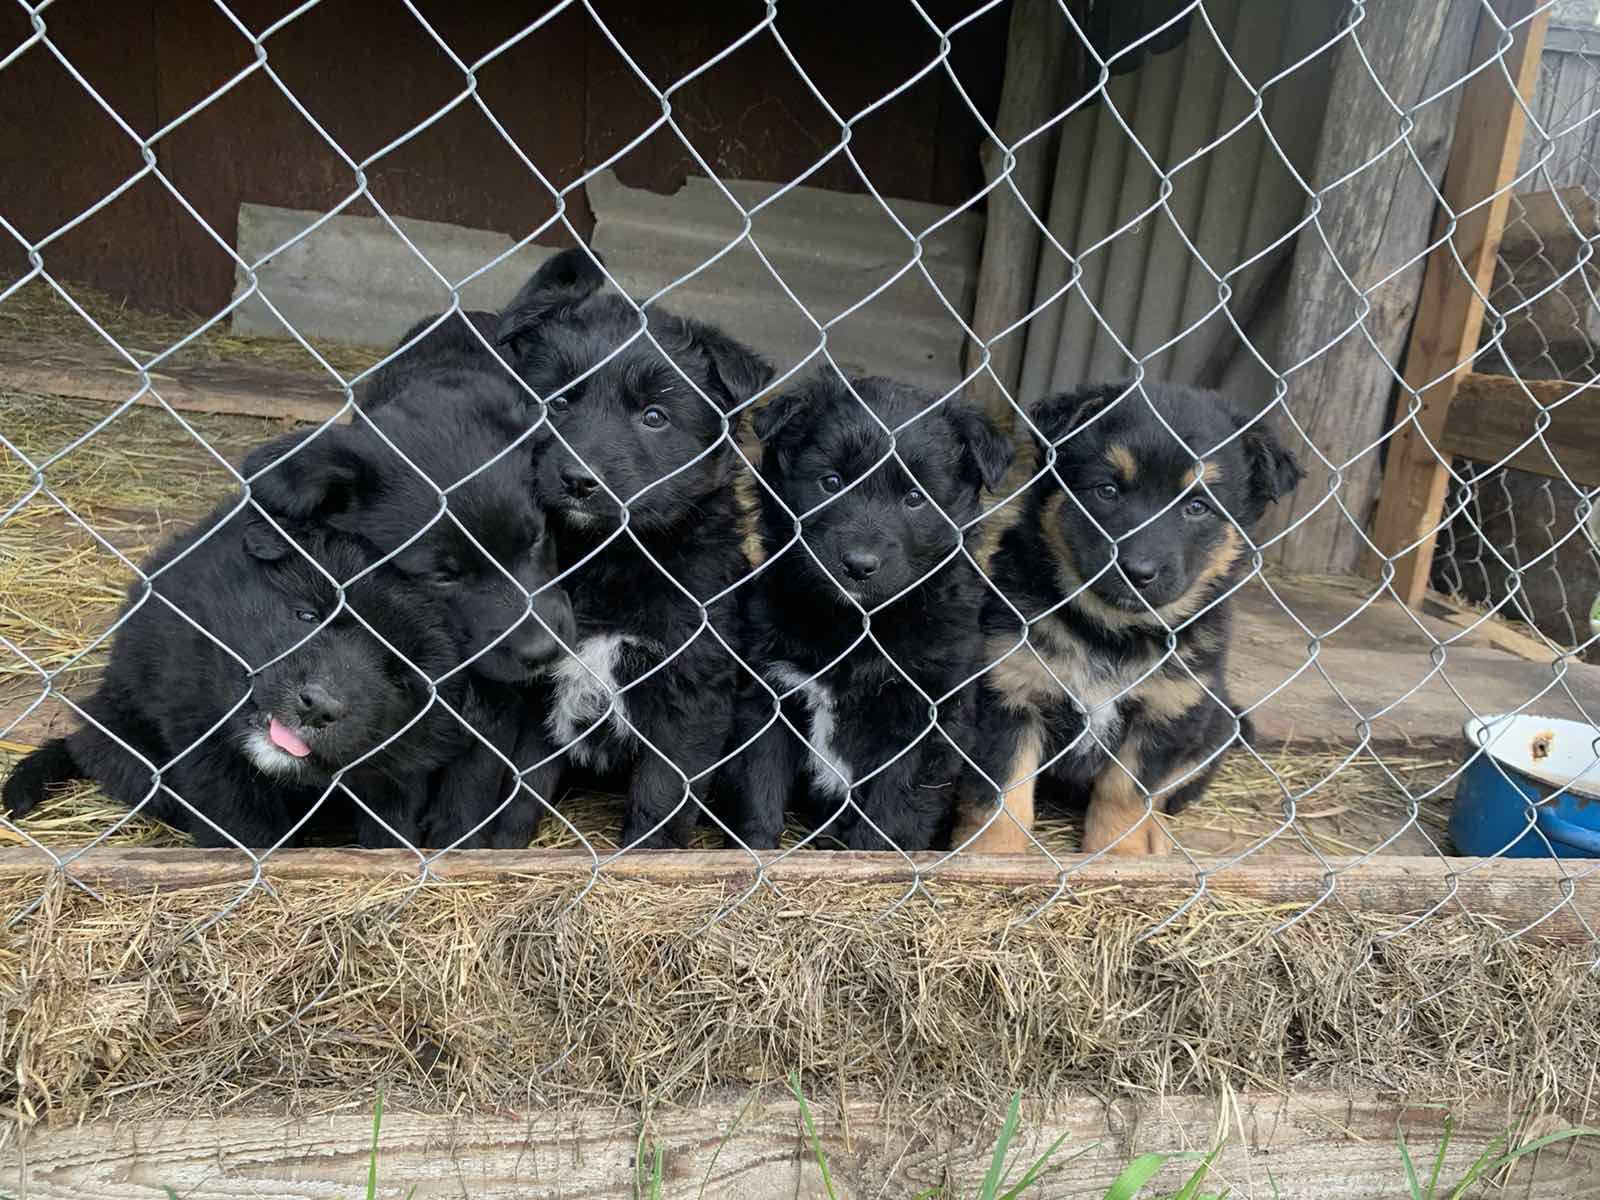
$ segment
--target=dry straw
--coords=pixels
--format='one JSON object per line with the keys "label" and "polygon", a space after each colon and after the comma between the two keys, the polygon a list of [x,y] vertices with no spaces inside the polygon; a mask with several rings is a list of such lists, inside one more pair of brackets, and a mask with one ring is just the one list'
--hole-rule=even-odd
{"label": "dry straw", "polygon": [[[991,1107],[1019,1085],[1040,1098],[1073,1090],[1173,1094],[1219,1086],[1275,1090],[1319,1085],[1447,1101],[1490,1095],[1555,1108],[1581,1108],[1600,1049],[1600,981],[1577,950],[1526,939],[1500,945],[1487,925],[1440,913],[1417,932],[1384,942],[1394,919],[1326,907],[1274,937],[1287,909],[1222,901],[1198,903],[1156,936],[1141,940],[1155,913],[1171,911],[1182,893],[1100,891],[1062,898],[1025,927],[1012,925],[1040,896],[972,885],[936,885],[939,906],[913,901],[884,916],[902,889],[884,884],[790,881],[701,930],[735,885],[603,880],[573,905],[584,880],[568,874],[440,884],[413,893],[404,881],[286,880],[255,890],[222,922],[204,923],[237,896],[235,885],[95,897],[61,883],[0,942],[0,1106],[20,1125],[111,1113],[123,1117],[220,1113],[259,1103],[300,1114],[365,1104],[378,1084],[399,1105],[430,1111],[694,1101],[806,1069],[833,1095],[876,1095],[928,1108]],[[0,886],[0,909],[16,911],[39,895],[39,877]]]}

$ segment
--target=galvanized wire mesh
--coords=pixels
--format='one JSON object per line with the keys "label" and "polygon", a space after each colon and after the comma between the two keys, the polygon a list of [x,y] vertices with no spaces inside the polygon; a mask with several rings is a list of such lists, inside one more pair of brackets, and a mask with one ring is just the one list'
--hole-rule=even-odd
{"label": "galvanized wire mesh", "polygon": [[[218,0],[248,63],[154,129],[127,121],[57,39],[52,6],[21,4],[27,31],[0,59],[0,72],[44,55],[72,77],[142,163],[115,187],[50,229],[0,222],[25,263],[0,291],[0,310],[43,288],[116,356],[128,389],[85,426],[41,449],[3,427],[0,442],[22,484],[6,498],[0,530],[46,514],[68,538],[137,582],[132,605],[64,656],[42,656],[22,633],[1,637],[13,691],[0,735],[19,742],[57,704],[141,760],[150,782],[142,801],[64,846],[26,815],[0,828],[71,880],[82,854],[125,836],[133,817],[158,801],[251,857],[256,888],[271,857],[306,839],[315,810],[347,803],[413,853],[420,879],[475,831],[513,811],[536,812],[587,858],[594,878],[688,820],[749,855],[751,895],[790,853],[838,844],[816,828],[834,817],[894,840],[862,802],[937,747],[980,817],[972,836],[997,832],[1052,866],[1061,897],[1081,868],[1075,823],[1056,833],[995,803],[1008,782],[1028,784],[1098,748],[1138,816],[1153,824],[1172,789],[1222,766],[1238,783],[1225,807],[1213,793],[1164,826],[1174,874],[1200,903],[1216,873],[1276,852],[1314,856],[1325,872],[1306,909],[1342,902],[1341,875],[1387,851],[1451,857],[1443,817],[1470,756],[1458,754],[1460,722],[1505,711],[1593,718],[1596,687],[1579,662],[1598,637],[1574,616],[1594,586],[1596,481],[1565,472],[1560,441],[1542,436],[1559,408],[1593,403],[1588,392],[1530,393],[1525,449],[1550,459],[1529,500],[1509,462],[1470,463],[1430,447],[1452,471],[1435,580],[1486,609],[1466,630],[1407,617],[1390,580],[1346,585],[1336,612],[1315,611],[1282,567],[1314,536],[1368,552],[1372,486],[1384,454],[1422,406],[1398,370],[1423,262],[1456,255],[1439,183],[1445,148],[1463,90],[1486,76],[1514,86],[1505,58],[1536,12],[1498,29],[1487,60],[1396,83],[1403,49],[1377,38],[1377,4],[1326,5],[1269,45],[1236,5],[1179,3],[1124,19],[1099,2],[1048,8],[1069,77],[1040,119],[1006,130],[965,84],[955,51],[972,25],[1010,13],[998,0],[946,19],[910,2],[902,20],[928,52],[909,75],[874,80],[867,99],[845,103],[821,89],[789,42],[780,5],[753,6],[742,32],[667,79],[652,70],[593,3],[557,3],[483,54],[462,55],[413,2],[395,15],[454,65],[460,90],[376,151],[351,154],[279,71],[274,50],[317,3],[254,24]],[[262,481],[315,441],[246,476],[169,384],[172,366],[219,334],[245,305],[264,308],[343,399],[319,424],[318,438],[348,421],[406,464],[432,510],[406,537],[343,578],[300,549],[338,598],[289,649],[252,663],[184,613],[238,668],[239,690],[192,744],[156,761],[83,707],[95,664],[143,609],[175,605],[155,586],[182,561],[144,565],[59,483],[86,451],[115,446],[139,406],[158,411],[171,444],[200,449],[238,490],[231,513],[259,515],[288,537],[287,523],[260,503]],[[1198,466],[1271,428],[1312,473],[1291,506],[1253,533],[1206,476],[1110,544],[1125,543],[1195,498],[1205,501],[1242,540],[1239,574],[1201,609],[1155,614],[1154,653],[1088,696],[1061,675],[1060,605],[1091,606],[1099,578],[1135,587],[1119,554],[1048,611],[1024,613],[993,573],[983,540],[1023,514],[1032,490],[1075,487],[1057,465],[1084,428],[1045,430],[1037,403],[1064,387],[1113,380],[1111,408],[1137,408],[1153,438],[1184,439],[1147,395],[1166,381],[1231,388],[1251,417],[1216,445],[1182,445]],[[518,254],[585,240],[578,212],[653,137],[688,155],[725,231],[702,238],[697,262],[627,301],[635,326],[599,356],[535,384],[529,356],[502,358],[499,320],[471,321],[464,293]],[[261,845],[211,821],[208,797],[180,794],[172,779],[250,714],[251,683],[337,622],[352,621],[408,663],[421,700],[413,719],[334,771],[315,805]],[[422,670],[350,598],[442,526],[471,541],[532,621],[562,642],[557,675],[585,698],[534,723],[557,738],[531,760],[485,732],[458,695],[514,629],[439,673]],[[829,507],[876,478],[932,487],[902,450],[922,427],[968,403],[1009,425],[1020,465],[967,517],[942,513],[949,548],[930,571],[864,605],[806,533]],[[904,416],[868,418],[883,442],[869,471],[800,509],[773,488],[746,427],[813,377],[851,379],[893,356],[894,328],[861,330],[897,288],[943,319],[967,367]],[[171,137],[252,78],[265,79],[338,165],[344,198],[270,253],[247,259],[175,182],[166,153]],[[135,187],[153,185],[231,261],[242,283],[231,302],[158,345],[131,344],[80,300],[81,286],[52,269],[52,250]],[[345,214],[371,211],[450,301],[371,367],[351,370],[298,328],[261,273]],[[463,274],[438,268],[370,183],[376,169],[462,111],[493,129],[550,215]],[[529,156],[479,86],[480,76],[561,18],[592,26],[624,79],[660,106],[608,154],[573,170]],[[378,372],[453,328],[465,328],[525,398],[525,426],[493,458],[447,480],[430,476],[359,403]],[[847,654],[882,656],[885,683],[927,714],[913,737],[865,762],[851,760],[828,672],[761,669],[739,613],[782,555],[838,581]],[[1595,379],[1593,229],[1568,205],[1561,248],[1536,233],[1521,261],[1501,260],[1474,371],[1589,385]],[[459,499],[506,458],[536,444],[574,456],[623,519],[530,590],[461,519]],[[767,187],[739,180],[680,117],[681,93],[715,86],[751,45],[774,54],[820,107],[828,132],[807,169]],[[640,354],[659,360],[661,388],[687,389],[711,412],[715,433],[692,456],[652,479],[610,475],[577,451],[585,390]],[[891,201],[856,132],[928,79],[980,127],[987,184],[937,215]],[[410,845],[363,765],[423,734],[439,711],[510,783],[479,821],[443,845]],[[767,557],[708,590],[668,569],[640,511],[695,472],[722,463],[772,521]],[[821,312],[785,274],[786,231],[762,227],[824,172],[870,203],[899,246],[855,294]],[[775,306],[806,330],[804,350],[728,401],[673,354],[682,329],[649,321],[661,309],[694,319],[697,283],[737,261],[751,282],[732,307]],[[936,695],[898,662],[883,631],[890,607],[952,567],[983,575],[980,595],[1018,623],[1010,648],[985,651]],[[980,745],[951,726],[950,711],[1019,662],[1045,678],[1079,723],[1012,780],[994,778]],[[743,843],[712,790],[764,736],[792,739],[794,771],[830,800],[773,855]],[[965,216],[1019,211],[1033,247],[1016,268],[1029,281],[1020,309],[978,329],[971,300],[940,270],[941,241]],[[1596,136],[1600,89],[1583,87],[1560,112],[1532,104],[1509,226],[1530,225],[1524,197],[1569,188],[1593,199]],[[753,699],[764,720],[697,758],[638,715],[641,695],[703,658],[717,686]],[[1168,679],[1231,735],[1161,779],[1138,779],[1116,763],[1150,679]],[[1235,663],[1292,640],[1295,662],[1249,695],[1194,670],[1177,650],[1187,630],[1248,595],[1278,623],[1242,627]],[[635,555],[640,600],[693,610],[679,640],[621,642],[583,616],[597,561],[620,548]],[[1379,171],[1418,197],[1415,247],[1346,264],[1350,214],[1333,215],[1342,194]],[[1472,639],[1508,616],[1548,634],[1549,666],[1510,702],[1483,709],[1479,684],[1498,671]],[[1362,385],[1395,406],[1379,426],[1336,440],[1307,393],[1342,354],[1370,371]],[[1378,128],[1353,158],[1295,142],[1309,109],[1327,105],[1336,68],[1359,84]],[[568,766],[595,765],[608,738],[628,778],[649,771],[658,797],[614,833],[625,798],[601,791],[602,829],[579,816]],[[1412,654],[1377,700],[1332,659],[1376,612],[1395,618]],[[971,839],[899,847],[916,896]],[[1499,6],[1438,0],[1440,28],[1464,50],[1478,22],[1500,23]],[[1423,695],[1452,699],[1420,734],[1439,747],[1422,760],[1391,733]],[[1306,687],[1322,705],[1292,739],[1260,731]],[[579,597],[576,631],[561,637],[539,605],[563,588]],[[644,267],[586,256],[616,293]],[[1153,71],[1184,61],[1158,114]],[[1551,845],[1532,805],[1517,815],[1527,841]],[[1324,256],[1323,295],[1307,291],[1296,272]],[[1296,342],[1282,331],[1319,304],[1324,317]],[[1547,613],[1531,599],[1546,576],[1559,594]],[[1168,290],[1175,298],[1159,330],[1150,306]],[[1408,929],[1456,902],[1452,885]],[[1240,211],[1231,236],[1203,214]],[[1540,342],[1537,354],[1512,353],[1519,329]],[[1361,813],[1351,825],[1319,826],[1328,811]],[[27,186],[52,186],[41,162]],[[1126,851],[1131,832],[1096,854]],[[1592,49],[1564,52],[1588,68]]]}

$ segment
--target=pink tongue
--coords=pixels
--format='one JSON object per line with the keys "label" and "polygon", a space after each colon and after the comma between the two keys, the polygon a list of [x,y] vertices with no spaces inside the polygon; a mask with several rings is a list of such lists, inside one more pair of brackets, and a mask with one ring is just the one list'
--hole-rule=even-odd
{"label": "pink tongue", "polygon": [[269,718],[269,737],[274,744],[291,755],[300,758],[308,756],[311,752],[309,745],[296,733],[282,724],[275,718]]}

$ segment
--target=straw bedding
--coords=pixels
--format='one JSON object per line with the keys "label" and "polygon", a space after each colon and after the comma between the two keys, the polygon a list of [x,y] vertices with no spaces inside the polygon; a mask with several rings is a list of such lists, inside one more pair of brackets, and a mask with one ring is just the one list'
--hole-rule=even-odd
{"label": "straw bedding", "polygon": [[[1139,937],[1181,892],[1130,903],[1114,889],[1060,899],[1027,926],[1011,927],[1040,897],[972,886],[938,886],[939,907],[912,901],[887,916],[898,886],[786,881],[781,897],[764,892],[713,926],[696,928],[731,896],[725,887],[604,879],[574,904],[584,881],[571,875],[443,884],[412,893],[404,882],[283,881],[254,891],[222,922],[201,924],[238,895],[234,886],[97,899],[60,884],[0,941],[0,1108],[19,1125],[92,1116],[206,1115],[262,1104],[297,1114],[368,1105],[377,1086],[397,1105],[424,1111],[687,1102],[808,1070],[815,1095],[872,1095],[945,1112],[995,1104],[1015,1086],[1043,1099],[1067,1089],[1172,1094],[1227,1085],[1260,1089],[1325,1085],[1448,1102],[1489,1095],[1571,1111],[1584,1108],[1600,1052],[1600,981],[1578,951],[1524,940],[1496,946],[1492,929],[1440,914],[1419,932],[1382,944],[1384,916],[1321,910],[1273,937],[1284,910],[1225,902],[1199,904],[1151,939]],[[39,895],[38,879],[0,887],[0,909],[12,911]]]}
{"label": "straw bedding", "polygon": [[[1600,983],[1579,952],[1525,939],[1497,946],[1493,929],[1441,913],[1394,943],[1377,939],[1391,920],[1326,908],[1273,937],[1284,910],[1203,901],[1148,941],[1138,936],[1188,895],[1079,893],[1012,928],[1043,896],[941,883],[938,908],[916,900],[883,917],[902,890],[885,884],[789,883],[695,933],[730,897],[723,887],[603,880],[573,905],[584,880],[554,876],[409,888],[409,882],[285,881],[252,891],[224,921],[204,923],[238,896],[236,886],[97,897],[55,881],[38,907],[0,933],[0,1116],[18,1123],[232,1111],[257,1102],[304,1112],[368,1106],[375,1086],[413,1109],[619,1104],[696,1097],[811,1070],[818,1094],[881,1094],[917,1106],[993,1106],[1011,1088],[1186,1091],[1220,1084],[1274,1088],[1316,1082],[1446,1100],[1490,1093],[1556,1106],[1583,1107],[1600,1054]],[[231,486],[228,473],[165,413],[137,410],[51,468],[48,483],[131,560]],[[7,520],[0,544],[0,633],[53,669],[79,653],[117,608],[128,570],[41,495]],[[1373,819],[1389,829],[1413,819],[1408,801],[1379,766],[1310,747],[1272,754],[1272,766],[1298,800],[1297,832],[1271,848],[1341,854],[1374,846]],[[1279,783],[1248,756],[1235,755],[1176,830],[1241,846],[1277,831],[1284,816]],[[51,846],[80,845],[117,826],[112,844],[177,845],[182,839],[79,786],[62,791],[24,823],[27,835]],[[104,406],[0,390],[0,429],[36,459],[66,444],[110,411]],[[616,799],[585,793],[565,799],[562,811],[599,850],[615,844]],[[187,417],[226,458],[281,427],[256,419]],[[38,689],[35,674],[8,655],[0,666],[0,704],[8,720]],[[1422,752],[1385,761],[1413,791],[1448,772],[1449,764]],[[12,916],[39,899],[42,879],[0,881],[0,913]],[[9,454],[0,456],[0,504],[14,504],[33,482]],[[41,301],[26,332],[78,337],[73,322]],[[1056,814],[1039,829],[1047,845],[1074,847],[1077,819]],[[71,693],[90,685],[103,656],[93,653],[57,681]],[[1434,835],[1443,827],[1441,801],[1420,804],[1414,823]],[[228,355],[238,350],[219,331],[185,353]],[[28,745],[17,731],[0,748],[0,774]],[[540,846],[576,844],[566,827],[547,821]],[[185,331],[145,328],[154,349]],[[0,828],[0,845],[24,841]]]}

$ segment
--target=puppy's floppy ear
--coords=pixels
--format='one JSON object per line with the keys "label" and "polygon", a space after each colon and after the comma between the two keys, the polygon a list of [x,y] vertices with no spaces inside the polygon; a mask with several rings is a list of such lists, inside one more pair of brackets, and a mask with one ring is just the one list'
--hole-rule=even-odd
{"label": "puppy's floppy ear", "polygon": [[692,346],[704,356],[709,367],[714,397],[726,411],[745,402],[773,379],[774,370],[764,358],[715,327],[689,318],[682,318],[683,328]]}
{"label": "puppy's floppy ear", "polygon": [[[753,430],[763,445],[771,445],[780,440],[792,440],[800,435],[809,422],[813,406],[810,388],[802,388],[777,395],[754,414]],[[786,429],[789,437],[779,439]]]}
{"label": "puppy's floppy ear", "polygon": [[244,517],[242,544],[247,554],[259,561],[270,563],[280,561],[290,553],[290,545],[258,514],[249,511]]}
{"label": "puppy's floppy ear", "polygon": [[[1303,473],[1295,457],[1264,422],[1258,420],[1241,434],[1241,445],[1250,468],[1250,493],[1253,511],[1257,517],[1272,503],[1291,492],[1303,478]],[[1239,416],[1238,423],[1242,427],[1249,417]]]}
{"label": "puppy's floppy ear", "polygon": [[564,251],[547,260],[524,285],[501,313],[495,333],[498,345],[515,347],[516,340],[534,333],[538,326],[563,308],[579,303],[598,291],[606,281],[597,256],[580,245]]}
{"label": "puppy's floppy ear", "polygon": [[944,408],[946,417],[963,444],[962,466],[964,475],[978,488],[995,489],[1004,477],[1014,457],[1014,446],[1010,438],[1001,433],[988,416],[967,405],[950,400]]}
{"label": "puppy's floppy ear", "polygon": [[[1088,420],[1123,392],[1120,387],[1093,387],[1048,396],[1035,402],[1028,409],[1029,418],[1048,442],[1054,443]],[[1034,439],[1037,444],[1039,439],[1036,434]]]}
{"label": "puppy's floppy ear", "polygon": [[360,431],[346,425],[290,434],[253,449],[246,457],[240,471],[249,482],[253,499],[276,518],[297,522],[316,520],[339,524],[338,517],[371,497],[381,488],[380,467],[373,457],[371,439],[362,438]]}

